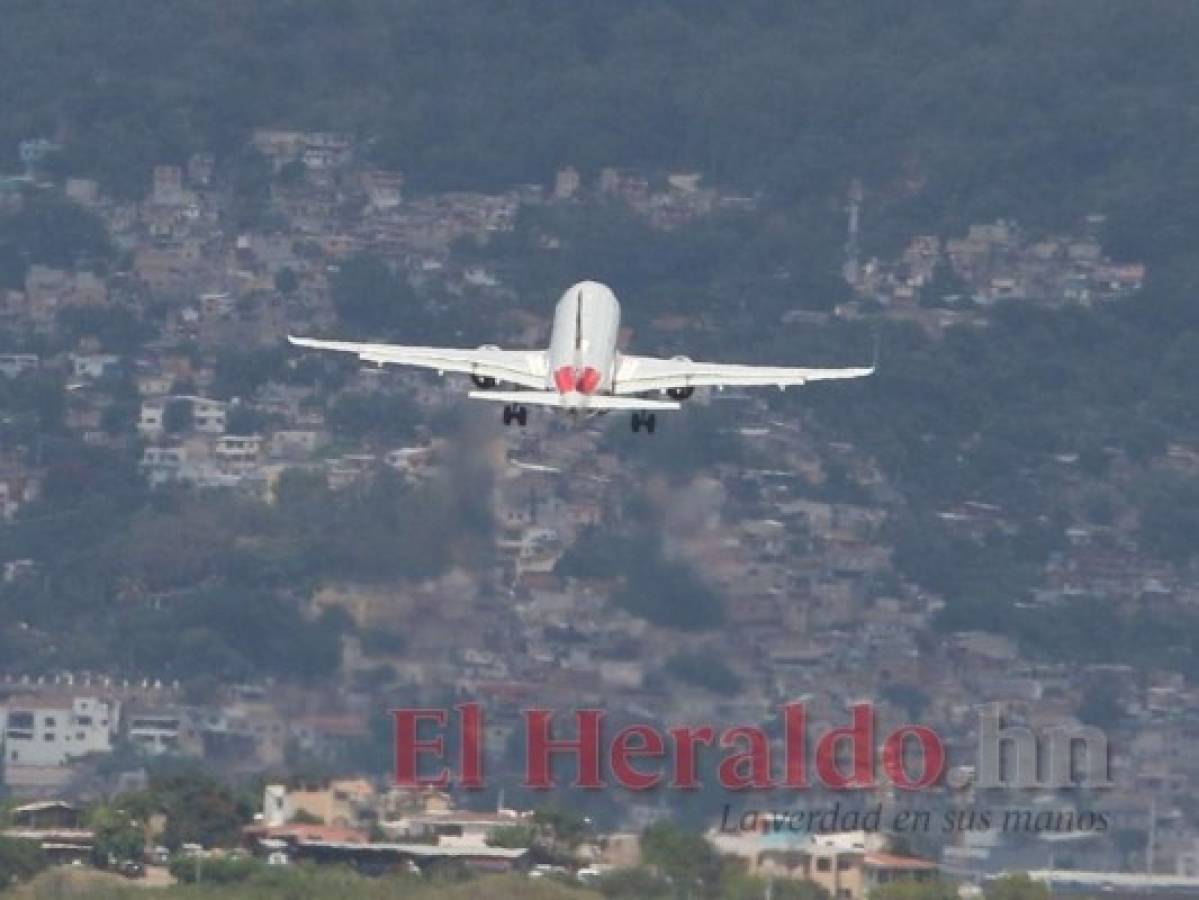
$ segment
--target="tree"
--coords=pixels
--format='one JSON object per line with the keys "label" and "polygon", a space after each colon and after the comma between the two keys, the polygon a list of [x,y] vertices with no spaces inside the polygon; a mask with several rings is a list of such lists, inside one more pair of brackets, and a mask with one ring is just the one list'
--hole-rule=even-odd
{"label": "tree", "polygon": [[169,848],[178,849],[183,843],[195,843],[207,848],[233,846],[240,840],[240,829],[246,820],[228,788],[207,775],[193,772],[170,776],[150,786],[167,820],[162,842]]}
{"label": "tree", "polygon": [[735,673],[718,657],[709,652],[680,652],[669,659],[664,668],[665,673],[683,682],[694,685],[724,696],[735,695],[741,688],[741,682]]}
{"label": "tree", "polygon": [[396,441],[410,438],[419,417],[415,405],[406,397],[397,393],[370,392],[346,392],[337,396],[329,409],[327,418],[330,429],[335,433],[349,436],[357,439],[372,438],[377,440]]}
{"label": "tree", "polygon": [[727,865],[721,877],[720,890],[721,900],[759,900],[764,897],[770,897],[774,900],[828,900],[829,894],[825,889],[813,882],[789,878],[773,879],[750,876]]}
{"label": "tree", "polygon": [[193,403],[189,398],[175,397],[167,401],[163,410],[162,425],[165,432],[172,435],[183,434],[191,431],[194,427],[194,408]]}
{"label": "tree", "polygon": [[118,806],[100,805],[93,809],[90,816],[90,825],[95,834],[92,856],[97,865],[104,867],[127,860],[140,860],[144,849],[145,839],[144,831],[130,813]]}
{"label": "tree", "polygon": [[27,264],[39,264],[58,269],[73,270],[77,265],[102,266],[113,256],[113,249],[102,221],[92,212],[77,204],[62,199],[52,194],[39,192],[28,196],[18,213],[0,216],[0,248],[7,246],[19,261],[9,278],[10,286],[19,287],[23,281]]}
{"label": "tree", "polygon": [[538,836],[537,830],[534,826],[518,824],[498,827],[488,833],[486,842],[489,846],[503,848],[525,848],[532,847]]}
{"label": "tree", "polygon": [[537,808],[534,813],[533,820],[535,824],[546,832],[551,844],[569,849],[577,847],[583,840],[590,828],[590,822],[578,812],[555,805],[548,805]]}
{"label": "tree", "polygon": [[333,301],[339,315],[350,328],[365,333],[395,330],[411,319],[417,302],[412,291],[405,281],[395,275],[390,267],[379,257],[364,253],[352,257],[341,263],[331,282]]}
{"label": "tree", "polygon": [[7,837],[0,837],[0,888],[6,887],[17,881],[26,880],[41,871],[48,863],[43,854],[40,846],[36,841]]}
{"label": "tree", "polygon": [[652,900],[669,898],[676,896],[670,881],[647,868],[642,867],[617,868],[604,874],[599,880],[596,886],[603,896],[620,900]]}
{"label": "tree", "polygon": [[1051,895],[1047,886],[1042,882],[1035,882],[1025,873],[1001,877],[992,881],[986,886],[984,893],[986,900],[1049,900]]}
{"label": "tree", "polygon": [[1092,725],[1105,730],[1109,730],[1117,726],[1123,718],[1124,712],[1119,699],[1120,687],[1117,680],[1104,678],[1088,684],[1085,688],[1078,709],[1078,718],[1085,724]]}
{"label": "tree", "polygon": [[959,276],[951,263],[944,260],[935,266],[932,279],[920,289],[920,302],[922,306],[937,307],[970,300],[971,295],[970,286]]}
{"label": "tree", "polygon": [[268,417],[258,409],[243,403],[230,405],[227,411],[226,422],[226,433],[237,435],[251,435],[261,433],[267,425]]}
{"label": "tree", "polygon": [[698,884],[705,892],[715,888],[719,881],[721,868],[720,859],[715,849],[702,835],[687,831],[674,824],[663,821],[648,826],[642,834],[641,843],[642,860],[645,864],[656,867],[661,873],[671,878],[676,885]]}
{"label": "tree", "polygon": [[958,900],[959,896],[956,885],[946,880],[936,879],[922,882],[911,878],[888,883],[871,891],[869,900]]}
{"label": "tree", "polygon": [[275,280],[275,286],[278,291],[285,296],[292,296],[298,288],[299,284],[299,277],[294,270],[289,267],[283,267],[276,273]]}

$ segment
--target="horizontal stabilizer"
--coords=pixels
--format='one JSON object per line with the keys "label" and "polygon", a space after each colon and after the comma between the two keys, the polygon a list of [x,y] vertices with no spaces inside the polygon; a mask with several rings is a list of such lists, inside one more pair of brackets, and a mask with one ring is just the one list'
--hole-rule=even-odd
{"label": "horizontal stabilizer", "polygon": [[469,398],[510,404],[542,406],[556,408],[586,410],[678,410],[681,404],[674,401],[648,399],[626,396],[566,394],[549,391],[483,391],[469,392]]}

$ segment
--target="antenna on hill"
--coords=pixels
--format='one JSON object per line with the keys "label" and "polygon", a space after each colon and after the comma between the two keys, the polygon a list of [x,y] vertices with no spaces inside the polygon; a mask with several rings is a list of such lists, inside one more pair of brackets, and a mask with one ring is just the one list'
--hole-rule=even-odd
{"label": "antenna on hill", "polygon": [[848,232],[847,241],[845,246],[846,258],[843,270],[844,279],[852,286],[856,286],[859,278],[860,270],[860,256],[859,233],[861,206],[863,198],[863,189],[861,181],[855,177],[850,184],[848,194],[848,204],[846,208],[848,215]]}

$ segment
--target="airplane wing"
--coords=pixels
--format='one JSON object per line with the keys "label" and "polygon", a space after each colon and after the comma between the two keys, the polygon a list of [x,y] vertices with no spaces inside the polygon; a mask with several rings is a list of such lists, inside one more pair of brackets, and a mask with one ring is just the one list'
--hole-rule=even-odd
{"label": "airplane wing", "polygon": [[614,394],[634,394],[642,392],[678,388],[713,386],[775,386],[782,388],[814,381],[857,378],[872,375],[876,367],[836,368],[769,367],[698,362],[684,358],[664,359],[649,357],[621,355],[612,389]]}
{"label": "airplane wing", "polygon": [[354,354],[362,361],[379,364],[404,365],[436,370],[440,373],[449,372],[461,373],[537,389],[545,388],[548,381],[548,368],[545,351],[527,350],[503,350],[492,347],[465,349],[422,347],[375,343],[332,341],[289,336],[289,343],[306,348]]}

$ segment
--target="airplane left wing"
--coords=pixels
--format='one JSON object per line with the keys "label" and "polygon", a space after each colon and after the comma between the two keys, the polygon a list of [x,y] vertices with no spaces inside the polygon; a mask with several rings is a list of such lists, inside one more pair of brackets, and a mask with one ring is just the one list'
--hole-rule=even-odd
{"label": "airplane left wing", "polygon": [[492,347],[482,347],[475,349],[440,348],[324,340],[288,336],[290,344],[306,348],[354,354],[363,362],[412,366],[435,370],[440,373],[449,372],[461,373],[537,389],[545,388],[547,384],[547,364],[545,351],[527,350],[504,350]]}
{"label": "airplane left wing", "polygon": [[611,391],[616,394],[634,394],[647,391],[709,386],[776,386],[782,388],[815,381],[858,378],[872,375],[876,367],[834,368],[769,367],[698,362],[686,358],[664,359],[649,357],[621,355]]}

